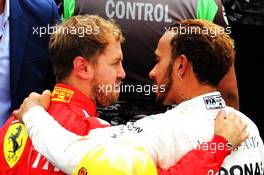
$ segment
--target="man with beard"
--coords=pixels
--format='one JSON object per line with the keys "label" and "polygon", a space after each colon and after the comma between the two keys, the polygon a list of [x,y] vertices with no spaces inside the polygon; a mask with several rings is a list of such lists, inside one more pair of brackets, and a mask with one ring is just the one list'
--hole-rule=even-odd
{"label": "man with beard", "polygon": [[[152,85],[148,75],[150,70],[155,64],[155,59],[154,52],[159,39],[170,26],[181,20],[192,19],[204,19],[225,27],[230,34],[230,29],[225,18],[224,9],[221,0],[134,0],[101,0],[97,2],[86,0],[63,0],[64,10],[64,17],[67,18],[70,16],[88,14],[95,14],[107,19],[114,19],[124,32],[126,41],[122,46],[124,57],[123,65],[126,72],[126,77],[121,85],[126,86],[136,86],[138,85],[146,87]],[[137,117],[165,112],[169,106],[157,105],[154,100],[156,94],[152,91],[148,92],[144,91],[121,91],[119,101],[114,105],[112,109],[108,108],[99,108],[98,111],[102,114],[102,118],[108,121],[112,121],[123,124],[123,121],[135,120]],[[233,65],[230,70],[224,77],[222,81],[218,84],[217,88],[222,94],[227,104],[239,110],[239,100],[235,70]]]}
{"label": "man with beard", "polygon": [[[61,25],[56,26],[56,32],[52,35],[49,45],[49,49],[58,84],[54,87],[52,102],[49,112],[64,127],[70,131],[80,135],[86,135],[91,129],[101,127],[109,126],[109,124],[97,118],[96,105],[101,106],[105,106],[111,104],[117,100],[119,93],[112,91],[107,97],[103,91],[96,90],[104,85],[112,88],[112,84],[118,85],[125,76],[125,73],[121,64],[122,58],[121,44],[123,37],[120,30],[114,23],[105,20],[97,16],[76,16]],[[1,167],[0,174],[63,174],[59,169],[50,164],[41,154],[34,149],[23,125],[17,121],[14,117],[10,117],[1,130],[0,137],[1,150],[0,163]]]}
{"label": "man with beard", "polygon": [[[171,34],[176,31],[177,27],[163,36],[160,41],[156,51],[157,59],[157,63],[150,74],[151,78],[155,78],[156,84],[160,86],[163,84],[166,86],[166,92],[157,92],[157,98],[162,102],[166,104],[171,104],[180,103],[188,99],[197,98],[199,99],[204,97],[205,103],[199,102],[200,106],[196,104],[188,106],[182,108],[182,104],[175,108],[163,114],[154,115],[138,121],[134,124],[129,124],[125,126],[111,127],[96,129],[89,132],[88,138],[79,137],[63,128],[39,107],[33,108],[25,115],[23,119],[30,135],[37,150],[47,157],[52,162],[67,173],[89,172],[91,174],[103,174],[108,172],[108,174],[127,173],[134,170],[134,174],[139,173],[137,167],[141,166],[140,170],[148,169],[146,161],[142,161],[142,154],[138,154],[139,149],[145,148],[156,165],[168,171],[160,171],[161,173],[198,174],[207,174],[209,170],[212,172],[218,171],[230,145],[222,143],[219,150],[219,144],[198,144],[209,141],[213,138],[214,132],[214,120],[217,113],[222,108],[228,111],[235,111],[226,106],[219,93],[210,98],[207,93],[214,93],[216,86],[224,75],[228,72],[234,57],[232,40],[228,36],[220,27],[204,21],[194,20],[190,20],[180,23],[186,29],[189,24],[210,31],[209,35],[201,32],[196,35],[189,34],[180,34],[173,38]],[[240,139],[238,142],[247,138],[247,132],[240,136],[233,134],[228,139],[233,145],[233,149],[240,144],[232,142],[234,138]],[[193,62],[195,68],[199,70],[196,74],[202,74],[202,79],[197,80],[192,70],[192,63],[187,60],[188,52],[196,56],[190,55],[190,59],[194,59]],[[206,148],[211,150],[213,147],[213,152],[211,156],[201,154]],[[178,160],[182,168],[177,170],[177,166],[167,169],[174,165]],[[199,146],[198,154],[189,151],[193,148]],[[26,111],[29,106],[22,104],[21,110]],[[222,149],[222,156],[218,157],[215,153]],[[223,128],[216,125],[215,128],[216,133]],[[179,46],[180,55],[173,55],[178,49]],[[244,123],[239,120],[237,124],[243,127]],[[214,161],[209,161],[208,157],[213,157]],[[205,70],[205,72],[199,73],[200,69]],[[233,113],[230,118],[236,118]],[[222,118],[216,118],[216,123]],[[28,104],[27,98],[24,103]],[[219,30],[222,34],[213,29]],[[181,44],[175,47],[174,44]],[[197,61],[192,57],[197,57]],[[179,68],[181,72],[176,72]],[[205,116],[200,121],[201,116]],[[251,122],[250,126],[254,129]],[[203,65],[208,62],[209,65]],[[192,127],[195,132],[191,131]],[[257,131],[253,130],[256,135]],[[186,92],[190,93],[186,96]],[[229,126],[226,130],[230,130]],[[198,160],[200,163],[196,164]]]}
{"label": "man with beard", "polygon": [[[96,106],[107,106],[117,101],[119,94],[118,90],[122,79],[126,76],[122,66],[122,56],[121,43],[123,39],[121,31],[114,23],[105,20],[97,16],[76,16],[71,19],[56,27],[56,31],[51,37],[49,45],[54,69],[58,83],[55,87],[52,94],[51,105],[48,112],[66,129],[79,135],[86,135],[91,129],[105,127],[111,125],[106,122],[97,118]],[[0,133],[1,143],[1,152],[0,163],[1,167],[0,174],[64,174],[59,169],[55,167],[44,158],[32,145],[31,141],[28,137],[24,126],[12,117],[6,123]],[[138,170],[138,174],[154,174],[157,170],[144,150],[135,148],[126,152],[126,156],[131,156],[132,161],[138,163],[132,167]],[[229,150],[213,155],[210,152],[198,153],[208,157],[204,163],[205,165],[209,161],[215,163],[214,157],[219,157],[220,160],[229,153]],[[224,139],[218,136],[214,141],[226,143]],[[182,160],[184,161],[192,161],[195,154],[189,154],[192,156]],[[183,173],[189,172],[191,170],[179,170]],[[97,169],[95,174],[100,175],[99,170]],[[73,168],[66,165],[65,168]],[[169,171],[174,170],[173,166]],[[123,147],[119,147],[121,152]],[[128,172],[133,171],[128,168]],[[197,160],[196,164],[201,163]],[[146,166],[142,168],[141,164]],[[58,140],[63,139],[61,136]],[[116,174],[116,172],[110,173],[111,174]],[[240,131],[236,134],[240,135]],[[162,174],[168,171],[159,173]]]}

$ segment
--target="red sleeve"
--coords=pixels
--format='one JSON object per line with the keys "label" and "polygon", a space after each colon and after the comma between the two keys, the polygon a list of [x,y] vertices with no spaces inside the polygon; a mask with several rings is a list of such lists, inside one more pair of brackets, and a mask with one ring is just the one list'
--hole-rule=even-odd
{"label": "red sleeve", "polygon": [[[201,175],[214,174],[219,171],[222,164],[226,156],[230,154],[231,153],[231,149],[227,144],[227,142],[223,137],[215,135],[212,141],[210,142],[204,143],[199,145],[198,148],[190,151],[186,154],[173,166],[166,170],[165,170],[158,168],[158,174],[161,175]],[[212,145],[214,146],[209,146]]]}

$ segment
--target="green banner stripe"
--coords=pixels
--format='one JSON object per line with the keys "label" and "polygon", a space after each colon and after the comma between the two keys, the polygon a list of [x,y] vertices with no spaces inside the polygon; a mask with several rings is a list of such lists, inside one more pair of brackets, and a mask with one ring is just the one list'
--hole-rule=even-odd
{"label": "green banner stripe", "polygon": [[218,10],[218,7],[215,1],[213,0],[199,0],[198,3],[197,7],[196,16],[199,19],[204,19],[209,21],[213,21]]}
{"label": "green banner stripe", "polygon": [[64,14],[63,19],[66,20],[70,18],[70,17],[74,15],[75,7],[75,0],[64,0]]}

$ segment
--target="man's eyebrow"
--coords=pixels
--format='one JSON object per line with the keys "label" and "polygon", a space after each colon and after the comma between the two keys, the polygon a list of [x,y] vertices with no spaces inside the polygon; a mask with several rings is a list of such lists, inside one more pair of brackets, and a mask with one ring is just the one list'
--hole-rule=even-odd
{"label": "man's eyebrow", "polygon": [[118,62],[121,61],[122,62],[123,61],[123,57],[118,57],[114,59],[114,62]]}

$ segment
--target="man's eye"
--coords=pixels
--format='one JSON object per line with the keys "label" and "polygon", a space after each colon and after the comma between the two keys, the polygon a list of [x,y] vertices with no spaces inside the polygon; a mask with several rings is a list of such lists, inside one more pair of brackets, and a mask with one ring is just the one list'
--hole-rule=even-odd
{"label": "man's eye", "polygon": [[116,62],[114,62],[113,65],[119,65],[120,63],[120,61]]}

